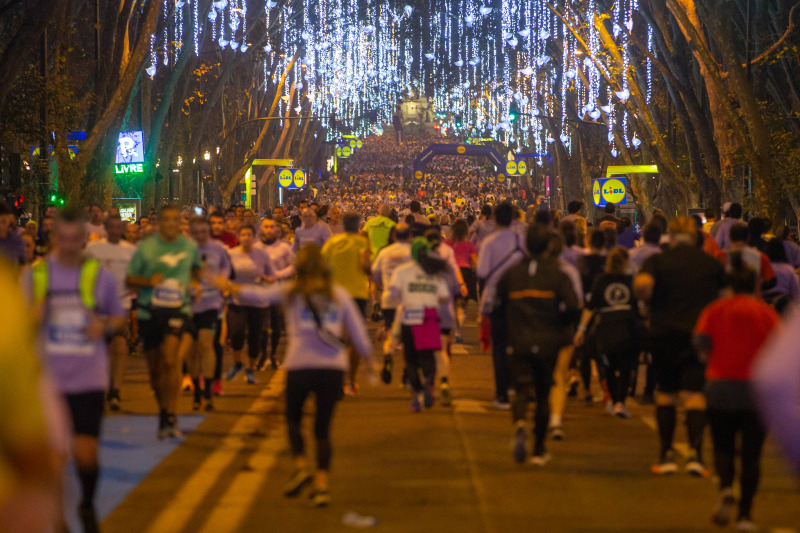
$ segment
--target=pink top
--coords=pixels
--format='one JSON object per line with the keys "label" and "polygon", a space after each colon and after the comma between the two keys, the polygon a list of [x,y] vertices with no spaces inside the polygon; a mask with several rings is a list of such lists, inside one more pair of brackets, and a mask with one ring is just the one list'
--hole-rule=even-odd
{"label": "pink top", "polygon": [[473,254],[477,255],[478,251],[476,246],[471,241],[466,241],[454,242],[450,240],[443,241],[454,249],[457,263],[459,268],[472,268],[472,263],[471,258]]}

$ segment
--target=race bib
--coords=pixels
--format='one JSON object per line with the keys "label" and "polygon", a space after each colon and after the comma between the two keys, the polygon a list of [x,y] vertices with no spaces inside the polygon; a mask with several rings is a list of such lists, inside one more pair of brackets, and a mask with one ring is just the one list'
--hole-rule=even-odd
{"label": "race bib", "polygon": [[153,288],[151,299],[151,304],[153,307],[168,308],[178,308],[183,307],[185,295],[185,290],[178,280],[174,279],[165,279]]}
{"label": "race bib", "polygon": [[424,308],[419,308],[405,309],[404,307],[403,314],[403,323],[409,325],[418,325],[424,323]]}
{"label": "race bib", "polygon": [[46,331],[45,349],[48,354],[59,356],[92,356],[95,351],[93,342],[89,340],[86,334],[86,329],[89,323],[89,313],[81,303],[78,295],[72,297],[52,298],[51,300]]}

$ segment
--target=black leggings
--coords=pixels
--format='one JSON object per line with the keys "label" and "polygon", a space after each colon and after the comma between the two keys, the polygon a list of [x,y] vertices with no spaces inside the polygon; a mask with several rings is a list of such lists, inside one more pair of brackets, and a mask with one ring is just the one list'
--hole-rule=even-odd
{"label": "black leggings", "polygon": [[286,396],[286,414],[290,444],[293,456],[303,456],[305,452],[305,445],[301,430],[304,404],[310,393],[314,394],[316,401],[316,409],[314,429],[314,434],[317,445],[317,468],[321,470],[329,470],[332,453],[330,439],[330,428],[336,403],[341,399],[344,375],[344,371],[325,369],[303,369],[287,371]]}
{"label": "black leggings", "polygon": [[624,402],[627,396],[630,387],[632,367],[636,356],[634,347],[632,343],[617,343],[619,342],[604,343],[602,337],[599,341],[599,350],[602,355],[602,359],[606,370],[605,375],[610,396],[613,403]]}
{"label": "black leggings", "polygon": [[269,356],[274,359],[280,339],[283,326],[282,310],[280,306],[272,306],[264,310],[264,317],[260,342],[260,352],[263,356],[267,354],[267,350],[268,340],[271,348]]}
{"label": "black leggings", "polygon": [[406,370],[410,385],[415,392],[422,392],[424,387],[420,377],[420,370],[427,385],[435,382],[436,364],[433,350],[416,350],[414,347],[414,338],[411,326],[403,325],[401,329],[401,337],[404,347],[404,351],[406,362]]}
{"label": "black leggings", "polygon": [[741,434],[741,497],[739,503],[739,517],[749,517],[760,477],[760,460],[762,449],[766,436],[766,432],[757,413],[749,410],[728,411],[713,409],[707,409],[707,417],[711,431],[713,443],[715,468],[720,478],[720,490],[732,487],[735,474],[736,440],[737,434]]}
{"label": "black leggings", "polygon": [[230,305],[228,311],[228,324],[229,336],[233,350],[238,351],[243,349],[246,334],[248,345],[248,358],[257,360],[259,352],[261,333],[264,313],[265,309],[256,307],[244,306]]}
{"label": "black leggings", "polygon": [[512,355],[509,359],[511,378],[516,394],[512,407],[512,417],[514,422],[525,420],[529,402],[532,398],[530,393],[532,385],[536,401],[536,407],[533,419],[534,423],[533,431],[534,437],[534,455],[540,455],[545,452],[545,441],[550,415],[549,395],[553,382],[553,376],[558,356],[557,352],[549,355],[529,356]]}
{"label": "black leggings", "polygon": [[221,335],[222,331],[222,320],[218,320],[216,324],[214,335],[215,366],[214,375],[214,380],[220,380],[222,375],[223,351]]}

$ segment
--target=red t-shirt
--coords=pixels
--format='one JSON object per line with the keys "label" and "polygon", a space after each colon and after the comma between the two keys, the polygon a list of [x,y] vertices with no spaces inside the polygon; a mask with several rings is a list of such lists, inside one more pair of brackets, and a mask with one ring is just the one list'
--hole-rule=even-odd
{"label": "red t-shirt", "polygon": [[737,295],[715,301],[703,310],[695,327],[695,334],[701,334],[711,338],[711,347],[706,368],[706,379],[722,379],[749,380],[751,376],[751,366],[761,347],[780,320],[775,311],[762,301],[747,295]]}
{"label": "red t-shirt", "polygon": [[455,253],[456,261],[459,268],[472,268],[471,258],[472,254],[477,255],[478,251],[476,246],[471,241],[464,241],[454,242],[450,240],[445,240],[445,243],[452,247]]}

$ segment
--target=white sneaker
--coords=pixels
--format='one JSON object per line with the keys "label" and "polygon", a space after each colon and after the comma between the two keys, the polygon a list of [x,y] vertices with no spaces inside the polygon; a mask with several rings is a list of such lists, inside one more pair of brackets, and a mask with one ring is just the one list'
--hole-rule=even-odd
{"label": "white sneaker", "polygon": [[492,401],[492,406],[497,409],[502,411],[506,411],[510,410],[511,407],[510,402],[506,401],[502,401],[496,398]]}
{"label": "white sneaker", "polygon": [[627,406],[623,403],[619,402],[614,405],[614,415],[620,418],[629,419],[631,415],[628,411]]}
{"label": "white sneaker", "polygon": [[541,467],[546,465],[553,458],[549,453],[545,452],[546,453],[532,456],[529,462],[532,465]]}
{"label": "white sneaker", "polygon": [[759,530],[759,527],[752,521],[746,518],[738,520],[735,529],[738,531],[753,532]]}

